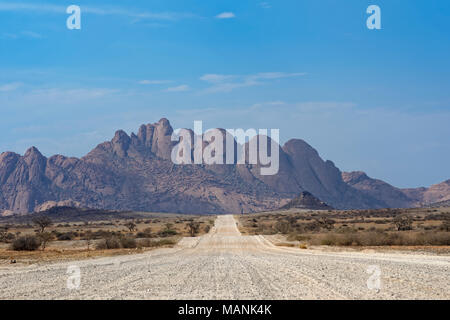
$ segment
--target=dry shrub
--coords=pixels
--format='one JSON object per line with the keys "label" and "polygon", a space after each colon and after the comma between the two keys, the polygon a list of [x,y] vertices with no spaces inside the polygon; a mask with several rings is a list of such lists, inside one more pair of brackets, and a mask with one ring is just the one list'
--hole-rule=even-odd
{"label": "dry shrub", "polygon": [[14,240],[11,246],[12,250],[19,251],[34,251],[38,249],[41,244],[41,243],[37,237],[35,236],[27,235],[29,236],[23,236],[18,238]]}
{"label": "dry shrub", "polygon": [[292,241],[307,241],[311,239],[311,236],[302,234],[298,234],[292,233],[287,237],[287,240]]}
{"label": "dry shrub", "polygon": [[176,241],[172,239],[166,239],[154,240],[146,238],[147,239],[141,239],[138,241],[138,245],[141,247],[147,247],[145,248],[154,247],[169,246],[177,244],[176,243]]}
{"label": "dry shrub", "polygon": [[278,221],[275,225],[274,227],[276,231],[282,234],[286,234],[291,230],[291,226],[289,222],[287,221]]}
{"label": "dry shrub", "polygon": [[101,250],[104,249],[118,249],[121,247],[119,239],[114,237],[111,237],[103,239],[96,245],[96,248]]}
{"label": "dry shrub", "polygon": [[446,232],[433,232],[411,233],[392,233],[370,232],[364,233],[348,233],[342,234],[330,233],[313,238],[310,242],[313,244],[327,245],[332,246],[389,246],[393,245],[402,246],[429,245],[450,245],[450,234]]}
{"label": "dry shrub", "polygon": [[131,249],[132,248],[137,248],[137,244],[136,239],[130,237],[120,238],[120,244],[122,248],[127,248]]}

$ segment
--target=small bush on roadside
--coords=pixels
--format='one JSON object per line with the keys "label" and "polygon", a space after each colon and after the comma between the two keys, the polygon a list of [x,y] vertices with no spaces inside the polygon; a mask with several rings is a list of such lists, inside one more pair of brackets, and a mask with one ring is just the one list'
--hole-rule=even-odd
{"label": "small bush on roadside", "polygon": [[142,247],[148,248],[153,247],[159,247],[163,246],[172,245],[176,244],[176,241],[172,239],[166,239],[154,240],[150,239],[146,238],[148,239],[141,239],[138,241],[138,245]]}
{"label": "small bush on roadside", "polygon": [[151,228],[147,228],[142,231],[138,232],[136,236],[138,238],[148,238],[152,236],[152,232]]}
{"label": "small bush on roadside", "polygon": [[178,234],[177,231],[170,229],[166,229],[161,231],[157,234],[161,237],[167,237],[174,236]]}
{"label": "small bush on roadside", "polygon": [[121,247],[119,239],[114,237],[110,237],[108,238],[103,239],[97,244],[96,248],[99,249],[118,249]]}
{"label": "small bush on roadside", "polygon": [[311,236],[299,234],[292,233],[294,234],[290,234],[287,239],[290,241],[306,241],[311,239]]}
{"label": "small bush on roadside", "polygon": [[40,247],[41,243],[37,237],[28,235],[29,236],[23,236],[18,238],[13,241],[11,248],[16,251],[34,251],[38,249]]}
{"label": "small bush on roadside", "polygon": [[122,248],[137,248],[137,244],[136,239],[129,237],[125,237],[127,238],[121,238],[120,240],[120,244]]}

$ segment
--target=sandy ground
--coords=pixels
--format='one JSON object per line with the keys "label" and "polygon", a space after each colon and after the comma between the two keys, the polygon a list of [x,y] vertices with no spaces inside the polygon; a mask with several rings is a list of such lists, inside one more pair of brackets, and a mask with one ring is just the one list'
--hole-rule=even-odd
{"label": "sandy ground", "polygon": [[[4,266],[0,268],[0,299],[6,299],[450,299],[450,256],[389,253],[346,252],[325,252],[275,246],[262,236],[242,236],[236,226],[236,222],[232,216],[219,216],[210,233],[198,238],[183,238],[175,248],[160,249],[141,254],[93,259],[88,260],[25,266]],[[377,273],[368,274],[367,269],[380,270],[379,281],[380,287],[377,291]],[[77,269],[80,273],[79,283],[77,279]]]}

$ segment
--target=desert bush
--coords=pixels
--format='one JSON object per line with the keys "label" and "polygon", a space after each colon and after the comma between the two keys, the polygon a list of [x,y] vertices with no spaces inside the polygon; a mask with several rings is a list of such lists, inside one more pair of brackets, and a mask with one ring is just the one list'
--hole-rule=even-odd
{"label": "desert bush", "polygon": [[28,235],[29,236],[23,236],[18,238],[14,240],[12,244],[11,249],[17,251],[33,251],[37,250],[40,246],[41,244],[39,240],[36,236],[32,236]]}
{"label": "desert bush", "polygon": [[349,233],[343,234],[335,233],[331,233],[312,238],[308,241],[312,244],[317,244],[333,246],[393,246],[391,245],[404,246],[431,245],[450,245],[450,234],[446,232],[397,233],[399,232],[390,233],[384,232],[367,232],[365,233]]}
{"label": "desert bush", "polygon": [[336,245],[336,241],[335,239],[336,237],[334,235],[330,234],[331,235],[326,235],[324,238],[320,239],[320,245],[325,245],[329,246]]}
{"label": "desert bush", "polygon": [[119,239],[115,237],[110,237],[102,239],[97,245],[96,248],[99,249],[119,249],[121,245]]}
{"label": "desert bush", "polygon": [[307,235],[292,233],[286,238],[290,241],[306,241],[311,239],[311,236]]}
{"label": "desert bush", "polygon": [[255,234],[272,235],[278,233],[272,225],[266,226],[268,225],[261,225],[263,224],[259,225],[257,229],[255,230]]}
{"label": "desert bush", "polygon": [[291,226],[289,222],[287,221],[278,221],[275,225],[274,227],[276,231],[282,234],[286,234],[291,230]]}
{"label": "desert bush", "polygon": [[340,227],[337,231],[339,233],[346,234],[350,234],[358,232],[356,231],[358,230],[352,227],[346,226],[348,225],[344,225]]}
{"label": "desert bush", "polygon": [[[5,226],[0,228],[0,242],[8,243],[15,239],[16,237],[17,236],[10,232],[8,232],[9,228],[8,226]],[[20,232],[16,235],[18,236],[20,233]]]}
{"label": "desert bush", "polygon": [[57,239],[57,240],[62,241],[67,241],[75,239],[75,235],[74,232],[68,232],[64,233],[59,233],[56,235]]}
{"label": "desert bush", "polygon": [[194,237],[200,230],[200,223],[193,221],[192,221],[188,223],[187,226],[188,231],[191,237]]}
{"label": "desert bush", "polygon": [[38,233],[37,236],[40,242],[43,251],[46,247],[48,243],[54,239],[54,235],[52,233],[46,232],[40,232],[42,233]]}
{"label": "desert bush", "polygon": [[150,238],[152,235],[151,228],[147,228],[142,231],[138,232],[136,236],[138,238]]}
{"label": "desert bush", "polygon": [[303,230],[311,232],[316,232],[320,231],[320,225],[315,219],[314,221],[307,223],[300,224],[299,227]]}
{"label": "desert bush", "polygon": [[120,244],[122,248],[136,248],[137,246],[137,244],[136,239],[129,237],[125,237],[120,239]]}
{"label": "desert bush", "polygon": [[166,229],[161,231],[157,234],[161,237],[167,237],[174,236],[178,234],[176,230],[168,229]]}
{"label": "desert bush", "polygon": [[319,219],[318,219],[316,223],[321,227],[319,228],[327,229],[325,230],[330,230],[334,228],[335,221],[333,219],[325,218],[327,217],[323,217]]}
{"label": "desert bush", "polygon": [[138,240],[138,244],[139,246],[148,248],[149,247],[159,247],[169,245],[173,245],[177,242],[172,239],[166,239],[154,240],[146,238],[147,239],[142,239]]}
{"label": "desert bush", "polygon": [[406,214],[402,214],[395,217],[393,221],[398,231],[403,231],[412,230],[412,225],[413,221],[411,217],[410,216]]}
{"label": "desert bush", "polygon": [[446,220],[445,222],[444,220],[439,228],[440,230],[448,232],[450,231],[450,220]]}

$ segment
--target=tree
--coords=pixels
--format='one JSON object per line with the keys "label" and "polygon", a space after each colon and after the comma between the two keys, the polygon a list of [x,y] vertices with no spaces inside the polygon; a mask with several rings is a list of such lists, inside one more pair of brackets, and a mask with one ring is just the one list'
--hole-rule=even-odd
{"label": "tree", "polygon": [[53,224],[51,219],[49,217],[45,216],[37,216],[32,220],[34,224],[38,226],[39,229],[38,230],[39,233],[44,233],[45,229]]}
{"label": "tree", "polygon": [[187,228],[191,237],[194,237],[199,231],[200,227],[200,223],[192,221],[187,224]]}
{"label": "tree", "polygon": [[38,238],[40,241],[41,246],[43,251],[44,251],[46,247],[48,242],[54,239],[54,235],[48,232],[42,232],[38,234]]}
{"label": "tree", "polygon": [[85,238],[84,236],[87,246],[87,251],[91,250],[90,249],[90,246],[94,237],[94,236],[91,230],[88,230],[85,234]]}
{"label": "tree", "polygon": [[124,225],[128,228],[130,232],[134,232],[136,229],[136,225],[135,223],[131,221],[132,222],[128,222]]}
{"label": "tree", "polygon": [[412,225],[413,221],[411,217],[409,215],[405,214],[401,215],[397,215],[394,219],[394,224],[395,224],[398,231],[403,231],[412,230]]}

